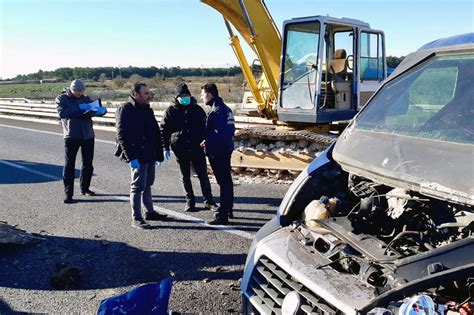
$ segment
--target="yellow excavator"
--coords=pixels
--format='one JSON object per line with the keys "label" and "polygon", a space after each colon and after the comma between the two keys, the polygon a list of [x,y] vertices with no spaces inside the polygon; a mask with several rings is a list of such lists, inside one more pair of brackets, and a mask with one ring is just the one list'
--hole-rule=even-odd
{"label": "yellow excavator", "polygon": [[[233,155],[232,161],[233,167],[264,168],[278,170],[301,170],[314,158],[315,154],[330,144],[335,139],[329,133],[331,123],[351,120],[386,78],[385,38],[382,31],[372,29],[369,24],[355,19],[320,16],[294,18],[283,23],[281,35],[263,0],[200,0],[222,14],[230,36],[230,41],[247,83],[251,96],[245,95],[243,102],[243,109],[275,122],[276,128],[255,128],[240,130],[236,136],[236,141],[243,143]],[[234,28],[238,32],[253,51],[260,62],[262,73],[259,78],[255,78],[245,56]]]}

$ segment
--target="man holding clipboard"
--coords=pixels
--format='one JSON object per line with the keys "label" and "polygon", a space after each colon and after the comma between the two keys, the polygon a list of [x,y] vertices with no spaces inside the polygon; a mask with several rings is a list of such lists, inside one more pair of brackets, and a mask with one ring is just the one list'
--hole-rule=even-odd
{"label": "man holding clipboard", "polygon": [[73,203],[74,185],[75,161],[78,150],[81,149],[82,163],[80,182],[81,194],[94,197],[95,193],[89,189],[93,172],[94,141],[95,137],[91,118],[94,116],[102,116],[106,114],[106,108],[101,106],[100,100],[92,101],[89,97],[84,94],[85,90],[85,85],[83,81],[77,79],[72,81],[69,88],[65,88],[62,94],[57,97],[55,101],[57,108],[58,114],[62,124],[65,144],[65,163],[63,173],[64,192],[65,194],[63,202],[67,204]]}

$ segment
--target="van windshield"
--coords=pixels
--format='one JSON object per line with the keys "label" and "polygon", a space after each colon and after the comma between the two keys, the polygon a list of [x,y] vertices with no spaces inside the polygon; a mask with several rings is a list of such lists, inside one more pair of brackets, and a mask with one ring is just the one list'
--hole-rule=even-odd
{"label": "van windshield", "polygon": [[474,89],[471,82],[474,77],[474,55],[460,55],[454,56],[436,57],[407,74],[395,79],[387,84],[373,99],[370,106],[364,110],[358,118],[356,126],[358,128],[388,133],[394,133],[416,137],[462,143],[474,143],[473,103],[474,97]]}
{"label": "van windshield", "polygon": [[437,55],[386,83],[339,138],[334,149],[334,158],[349,171],[361,174],[373,180],[377,180],[426,193],[428,190],[433,195],[474,205],[474,80],[474,53],[445,56]]}

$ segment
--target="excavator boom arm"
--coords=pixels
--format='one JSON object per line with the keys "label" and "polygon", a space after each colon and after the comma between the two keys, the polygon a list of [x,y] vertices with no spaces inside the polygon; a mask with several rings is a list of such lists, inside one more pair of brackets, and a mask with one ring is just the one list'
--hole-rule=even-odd
{"label": "excavator boom arm", "polygon": [[230,22],[241,35],[255,53],[260,61],[263,71],[273,95],[275,101],[278,95],[278,84],[280,72],[281,36],[276,26],[263,1],[264,0],[202,0],[200,1],[210,6],[222,14],[225,20]]}

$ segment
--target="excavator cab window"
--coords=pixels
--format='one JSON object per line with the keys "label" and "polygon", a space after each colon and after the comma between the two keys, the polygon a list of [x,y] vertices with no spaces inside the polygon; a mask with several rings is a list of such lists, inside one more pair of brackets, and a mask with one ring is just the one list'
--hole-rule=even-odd
{"label": "excavator cab window", "polygon": [[318,51],[320,36],[320,22],[311,22],[290,24],[285,28],[286,40],[283,58],[281,88],[282,96],[280,106],[287,109],[297,108],[306,109],[313,109],[315,105],[316,88],[316,84],[318,64]]}
{"label": "excavator cab window", "polygon": [[353,87],[353,78],[354,46],[353,31],[352,27],[337,25],[331,25],[326,25],[325,48],[323,49],[324,55],[321,90],[319,101],[319,110],[350,110],[354,102]]}
{"label": "excavator cab window", "polygon": [[360,65],[361,81],[368,80],[376,80],[381,81],[385,78],[384,73],[383,55],[382,36],[381,34],[365,32],[361,32],[361,48]]}

